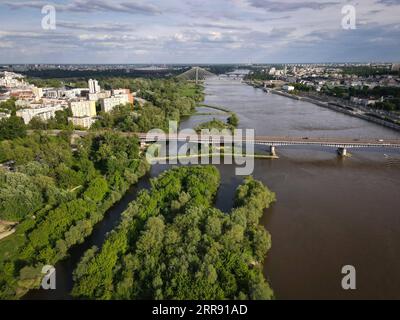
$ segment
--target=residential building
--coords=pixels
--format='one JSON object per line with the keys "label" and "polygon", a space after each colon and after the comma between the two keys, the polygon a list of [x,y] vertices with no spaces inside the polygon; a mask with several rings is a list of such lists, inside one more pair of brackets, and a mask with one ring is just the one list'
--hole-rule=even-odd
{"label": "residential building", "polygon": [[132,93],[131,94],[130,89],[114,89],[112,93],[113,93],[114,97],[115,96],[126,94],[128,95],[128,99],[129,103],[133,104],[134,102],[134,97]]}
{"label": "residential building", "polygon": [[89,79],[88,83],[89,87],[89,93],[97,93],[101,91],[101,89],[99,85],[97,80],[95,80]]}
{"label": "residential building", "polygon": [[392,69],[390,70],[395,71],[400,71],[400,63],[397,63],[392,65]]}
{"label": "residential building", "polygon": [[47,88],[44,91],[45,98],[46,97],[52,99],[56,99],[60,97],[59,92],[57,89],[53,89]]}
{"label": "residential building", "polygon": [[103,112],[108,112],[112,111],[115,107],[119,105],[123,105],[129,103],[129,95],[127,94],[118,94],[120,95],[115,95],[109,98],[103,99],[100,100],[101,106]]}
{"label": "residential building", "polygon": [[38,99],[42,98],[43,96],[43,89],[41,88],[35,87],[37,86],[31,86],[31,89],[33,93],[36,97]]}
{"label": "residential building", "polygon": [[34,99],[36,98],[34,93],[33,93],[31,89],[12,89],[10,92],[10,96],[19,99]]}
{"label": "residential building", "polygon": [[16,113],[17,116],[22,118],[23,119],[25,124],[28,124],[34,117],[38,117],[42,120],[45,121],[50,120],[50,119],[55,117],[55,112],[58,111],[63,110],[63,107],[60,105],[36,105],[38,106],[34,107],[23,109],[18,110]]}
{"label": "residential building", "polygon": [[111,96],[111,91],[100,91],[102,92],[93,93],[89,93],[88,95],[88,99],[96,102],[101,99],[110,98]]}
{"label": "residential building", "polygon": [[71,101],[69,102],[69,106],[71,109],[72,113],[74,117],[83,117],[87,116],[92,117],[96,116],[96,105],[95,101],[83,100],[80,100],[76,101]]}

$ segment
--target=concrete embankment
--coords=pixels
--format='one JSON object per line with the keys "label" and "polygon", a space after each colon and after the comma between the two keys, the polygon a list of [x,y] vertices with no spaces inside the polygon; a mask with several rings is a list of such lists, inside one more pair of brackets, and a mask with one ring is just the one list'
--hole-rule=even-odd
{"label": "concrete embankment", "polygon": [[321,101],[307,97],[303,97],[287,93],[274,89],[267,89],[263,88],[264,91],[279,95],[296,100],[304,101],[326,108],[330,109],[334,111],[346,114],[350,116],[356,117],[373,123],[378,124],[397,131],[400,131],[400,125],[375,117],[359,111],[359,112],[347,109],[345,106],[340,106],[336,104]]}

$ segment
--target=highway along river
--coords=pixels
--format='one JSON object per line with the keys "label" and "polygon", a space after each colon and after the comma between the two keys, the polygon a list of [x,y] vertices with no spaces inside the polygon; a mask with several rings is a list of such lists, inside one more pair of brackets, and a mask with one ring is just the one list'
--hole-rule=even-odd
{"label": "highway along river", "polygon": [[[400,298],[400,151],[372,149],[351,149],[352,157],[343,159],[338,157],[334,149],[319,147],[278,147],[279,160],[255,160],[254,178],[261,180],[277,194],[277,201],[265,214],[262,222],[272,235],[273,244],[265,263],[265,274],[272,286],[278,299],[313,299]],[[377,139],[400,138],[399,133],[371,123],[304,102],[266,93],[259,89],[255,89],[236,80],[215,79],[207,81],[205,104],[222,106],[235,112],[240,118],[240,128],[254,128],[257,135],[268,136],[372,138]],[[134,199],[137,189],[148,187],[148,179],[143,179],[137,188],[133,188],[98,227],[87,241],[73,250],[70,258],[57,265],[57,292],[31,291],[26,297],[36,299],[69,298],[68,293],[72,286],[72,270],[84,251],[93,244],[101,245],[107,231],[111,230],[118,221],[121,213],[129,201]],[[230,165],[220,165],[222,183],[216,201],[217,207],[225,211],[230,210],[235,190],[243,178],[235,175],[235,167]],[[346,291],[341,288],[341,270],[344,265],[354,265],[357,272],[356,282],[357,290]],[[191,116],[180,125],[185,129],[214,117],[224,119],[224,115],[204,116]],[[150,175],[156,176],[168,167],[157,165],[152,168]],[[201,107],[201,113],[216,111]]]}

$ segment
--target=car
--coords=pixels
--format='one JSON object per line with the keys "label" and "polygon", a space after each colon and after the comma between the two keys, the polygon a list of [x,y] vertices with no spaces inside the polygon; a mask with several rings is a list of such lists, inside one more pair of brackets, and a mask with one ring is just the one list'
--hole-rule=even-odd
{"label": "car", "polygon": [[379,139],[378,142],[384,142],[384,140],[383,139]]}

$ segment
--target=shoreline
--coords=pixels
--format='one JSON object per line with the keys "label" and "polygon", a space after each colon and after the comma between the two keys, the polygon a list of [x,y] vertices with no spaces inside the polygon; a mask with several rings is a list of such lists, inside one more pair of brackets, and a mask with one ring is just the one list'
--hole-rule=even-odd
{"label": "shoreline", "polygon": [[334,111],[354,117],[370,122],[377,124],[396,131],[400,133],[400,125],[387,121],[377,118],[370,116],[364,113],[359,113],[355,111],[350,110],[328,102],[324,102],[314,99],[307,97],[303,97],[289,94],[279,90],[273,89],[267,89],[251,83],[249,82],[244,82],[248,85],[262,90],[267,93],[271,93],[295,100],[308,102],[321,107],[330,109],[330,110]]}

